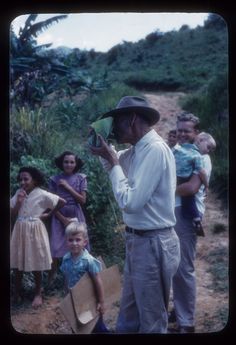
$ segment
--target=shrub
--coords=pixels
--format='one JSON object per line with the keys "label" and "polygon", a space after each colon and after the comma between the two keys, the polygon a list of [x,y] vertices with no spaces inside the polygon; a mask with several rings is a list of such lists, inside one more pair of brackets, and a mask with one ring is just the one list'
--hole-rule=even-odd
{"label": "shrub", "polygon": [[150,69],[147,69],[142,71],[136,72],[130,72],[127,76],[124,81],[127,85],[135,88],[139,90],[150,90],[161,91],[159,90],[166,91],[173,91],[177,90],[183,86],[183,83],[180,76],[173,74],[169,75],[163,71],[158,69],[154,70]]}
{"label": "shrub", "polygon": [[121,263],[124,258],[124,246],[123,242],[119,240],[120,236],[119,232],[116,232],[116,228],[119,227],[122,222],[121,213],[114,198],[110,182],[107,174],[103,169],[98,159],[88,155],[88,152],[84,151],[81,156],[86,156],[84,172],[87,176],[88,186],[87,200],[85,209],[84,209],[89,230],[89,234],[92,250],[97,255],[101,255],[105,260],[109,260],[110,264],[113,260],[113,262]]}

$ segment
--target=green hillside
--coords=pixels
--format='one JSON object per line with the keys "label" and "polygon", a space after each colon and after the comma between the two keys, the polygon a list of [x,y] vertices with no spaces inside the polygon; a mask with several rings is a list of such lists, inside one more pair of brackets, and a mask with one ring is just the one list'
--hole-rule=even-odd
{"label": "green hillside", "polygon": [[136,43],[124,42],[113,47],[106,53],[97,53],[93,51],[87,52],[80,52],[84,59],[77,59],[78,52],[73,52],[67,56],[67,61],[73,61],[75,67],[82,68],[93,76],[93,78],[104,78],[106,82],[111,83],[115,81],[121,81],[130,86],[143,90],[168,91],[183,90],[187,91],[196,90],[207,82],[219,72],[227,71],[228,53],[228,48],[227,29],[226,24],[221,17],[212,15],[206,22],[204,26],[191,29],[185,25],[178,31],[172,31],[164,34],[158,31],[151,33],[141,40]]}
{"label": "green hillside", "polygon": [[[16,36],[11,30],[10,109],[11,190],[13,194],[17,187],[16,175],[19,167],[24,164],[35,165],[45,172],[47,177],[56,172],[53,162],[54,157],[66,149],[71,149],[86,161],[82,171],[88,175],[88,200],[86,206],[86,218],[91,229],[95,253],[105,256],[107,252],[117,256],[116,250],[120,237],[119,233],[114,233],[114,227],[119,226],[121,218],[107,178],[97,160],[90,155],[86,143],[89,124],[95,120],[99,114],[114,108],[121,96],[138,94],[149,89],[154,92],[183,91],[187,94],[181,105],[183,109],[191,111],[200,117],[203,130],[211,133],[216,140],[217,148],[212,157],[214,168],[210,186],[227,205],[228,185],[228,34],[226,24],[220,16],[211,14],[205,22],[204,26],[191,29],[185,25],[180,30],[163,33],[157,31],[151,33],[136,43],[126,42],[115,46],[106,53],[76,49],[52,49],[36,46],[34,25],[35,15],[29,16],[26,29],[22,31],[24,36]],[[54,23],[66,17],[53,18]],[[114,263],[114,257],[109,259]]]}

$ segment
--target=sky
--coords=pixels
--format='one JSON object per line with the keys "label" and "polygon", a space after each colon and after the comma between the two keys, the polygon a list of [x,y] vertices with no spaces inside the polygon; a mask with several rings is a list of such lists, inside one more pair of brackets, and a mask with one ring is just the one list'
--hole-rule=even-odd
{"label": "sky", "polygon": [[[208,13],[195,13],[191,12],[187,13],[166,12],[160,13],[140,13],[142,12],[132,13],[125,12],[115,13],[70,13],[67,18],[53,24],[42,32],[37,38],[37,44],[52,43],[51,49],[61,46],[65,46],[71,48],[78,48],[82,50],[89,50],[93,49],[100,52],[106,52],[115,45],[124,42],[122,41],[135,42],[141,39],[145,38],[148,34],[157,30],[161,32],[166,32],[180,29],[182,25],[187,25],[191,28],[204,25],[204,21],[208,18]],[[16,17],[11,23],[16,34],[19,34],[19,28],[24,26],[25,21],[29,14]],[[39,14],[37,18],[33,24],[63,13],[51,13],[49,14]]]}

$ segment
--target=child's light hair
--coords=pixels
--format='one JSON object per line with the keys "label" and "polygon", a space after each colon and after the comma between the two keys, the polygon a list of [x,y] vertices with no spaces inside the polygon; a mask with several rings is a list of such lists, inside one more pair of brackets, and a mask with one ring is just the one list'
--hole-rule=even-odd
{"label": "child's light hair", "polygon": [[208,133],[204,132],[201,132],[196,136],[200,139],[206,140],[210,146],[211,151],[214,151],[216,147],[216,143],[213,137]]}
{"label": "child's light hair", "polygon": [[83,234],[84,238],[86,239],[88,238],[87,227],[85,223],[83,222],[79,222],[77,218],[74,219],[74,220],[67,225],[65,229],[65,233],[67,237],[73,235],[80,233]]}

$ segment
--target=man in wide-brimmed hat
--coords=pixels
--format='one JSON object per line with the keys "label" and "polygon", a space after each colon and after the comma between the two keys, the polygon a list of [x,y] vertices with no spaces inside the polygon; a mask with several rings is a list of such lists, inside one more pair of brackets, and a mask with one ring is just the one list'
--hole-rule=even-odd
{"label": "man in wide-brimmed hat", "polygon": [[170,148],[152,127],[160,118],[159,112],[151,107],[144,98],[128,96],[122,98],[114,109],[105,114],[100,118],[113,117],[113,136],[118,143],[128,143],[132,145],[127,149],[117,152],[108,145],[100,135],[100,147],[91,146],[91,152],[99,156],[110,177],[115,198],[122,211],[125,225],[126,249],[126,257],[124,271],[124,282],[119,314],[116,329],[117,333],[166,333],[168,321],[168,304],[171,282],[173,276],[177,270],[180,258],[179,241],[173,227],[175,223],[174,207],[176,180],[175,160]]}

